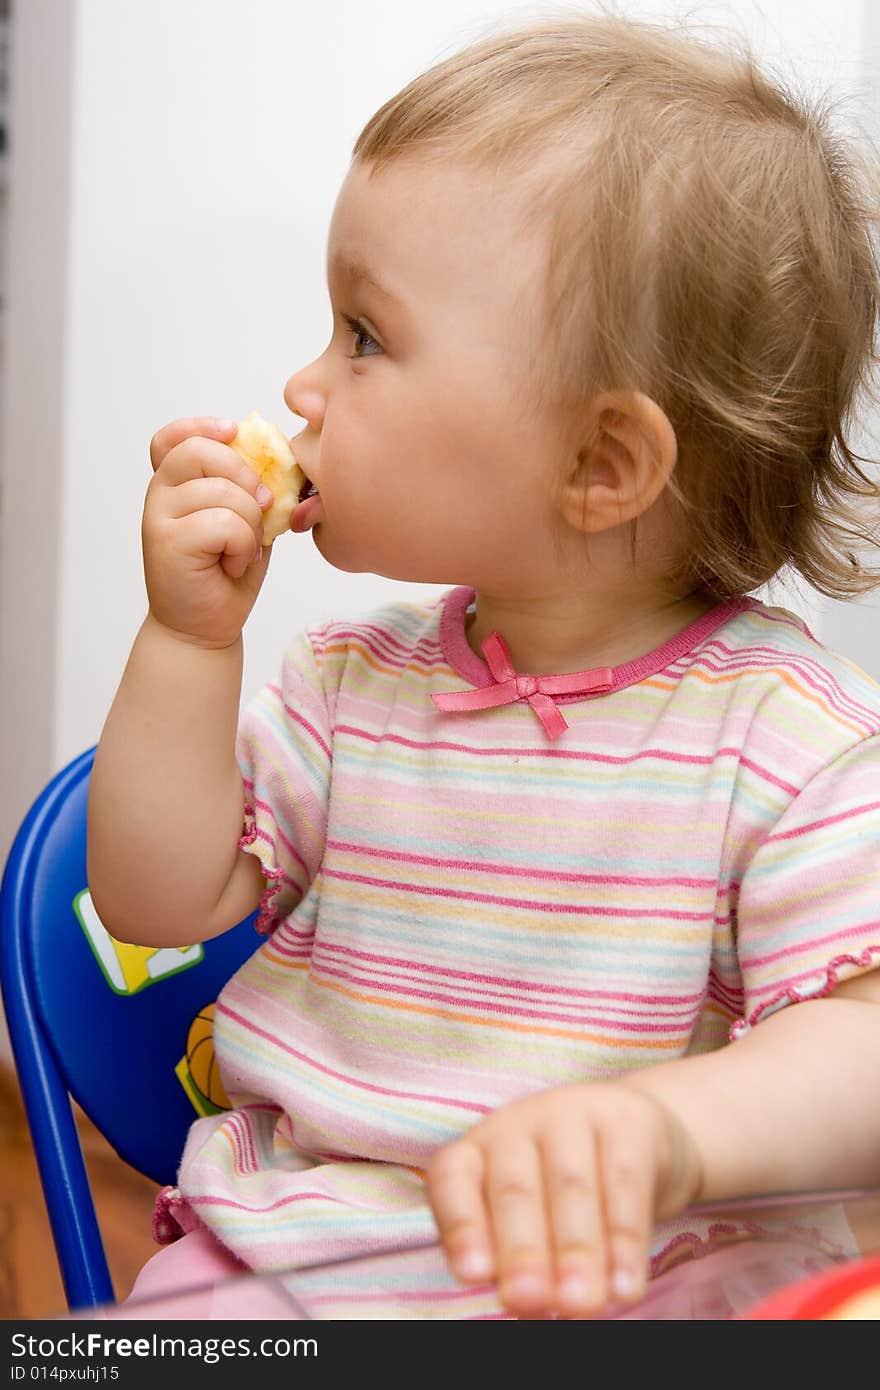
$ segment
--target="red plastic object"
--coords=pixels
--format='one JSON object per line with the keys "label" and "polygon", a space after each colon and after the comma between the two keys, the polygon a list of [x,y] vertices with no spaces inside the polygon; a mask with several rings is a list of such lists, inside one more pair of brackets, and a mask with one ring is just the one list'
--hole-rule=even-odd
{"label": "red plastic object", "polygon": [[876,1297],[877,1313],[867,1313],[863,1308],[854,1315],[860,1318],[880,1317],[880,1256],[870,1256],[840,1265],[792,1284],[771,1295],[740,1316],[743,1320],[814,1320],[848,1318],[847,1305],[858,1296],[872,1294]]}

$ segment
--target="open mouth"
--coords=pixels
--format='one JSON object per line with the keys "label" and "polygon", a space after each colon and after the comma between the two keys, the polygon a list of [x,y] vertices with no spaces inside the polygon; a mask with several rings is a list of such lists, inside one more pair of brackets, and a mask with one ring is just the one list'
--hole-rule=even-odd
{"label": "open mouth", "polygon": [[297,496],[297,502],[291,514],[290,526],[294,532],[299,533],[310,531],[323,521],[323,504],[319,488],[304,474],[302,483]]}

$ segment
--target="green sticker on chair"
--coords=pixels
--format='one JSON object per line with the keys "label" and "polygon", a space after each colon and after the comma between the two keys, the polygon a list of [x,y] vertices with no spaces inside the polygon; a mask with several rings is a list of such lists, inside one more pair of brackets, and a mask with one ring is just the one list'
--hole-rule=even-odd
{"label": "green sticker on chair", "polygon": [[74,898],[73,908],[100,968],[111,990],[120,995],[132,995],[173,975],[197,965],[204,957],[203,945],[155,948],[118,942],[107,931],[96,912],[89,890],[85,889]]}

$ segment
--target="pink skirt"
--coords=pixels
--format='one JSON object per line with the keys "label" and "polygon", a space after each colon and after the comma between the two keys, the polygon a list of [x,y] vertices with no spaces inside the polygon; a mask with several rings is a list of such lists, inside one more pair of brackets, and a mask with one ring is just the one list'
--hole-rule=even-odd
{"label": "pink skirt", "polygon": [[207,1228],[199,1227],[160,1249],[144,1265],[137,1277],[128,1298],[118,1304],[114,1315],[125,1319],[188,1320],[246,1319],[251,1320],[299,1320],[302,1315],[297,1305],[271,1277],[255,1275],[213,1236]]}

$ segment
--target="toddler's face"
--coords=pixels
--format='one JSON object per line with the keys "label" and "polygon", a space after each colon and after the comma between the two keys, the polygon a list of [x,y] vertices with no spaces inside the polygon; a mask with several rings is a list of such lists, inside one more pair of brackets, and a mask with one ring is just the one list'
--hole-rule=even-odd
{"label": "toddler's face", "polygon": [[[490,591],[523,594],[523,581],[540,582],[544,545],[551,552],[555,518],[551,485],[560,463],[558,421],[536,413],[528,397],[528,356],[539,351],[538,330],[545,233],[523,233],[511,180],[495,180],[451,166],[437,170],[406,160],[368,178],[368,169],[355,164],[344,182],[333,214],[328,245],[328,279],[333,315],[332,338],[321,356],[287,381],[284,400],[308,425],[293,441],[295,452],[322,496],[313,506],[315,542],[326,559],[344,571],[370,571],[409,581],[470,584]],[[386,289],[386,293],[355,270],[358,266]]]}

